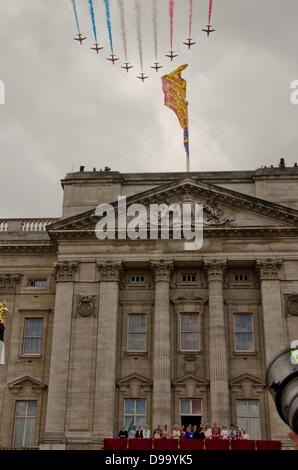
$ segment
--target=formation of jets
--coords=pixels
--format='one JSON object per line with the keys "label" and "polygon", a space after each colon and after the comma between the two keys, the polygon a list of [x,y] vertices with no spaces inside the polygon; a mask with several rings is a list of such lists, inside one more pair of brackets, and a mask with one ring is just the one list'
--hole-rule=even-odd
{"label": "formation of jets", "polygon": [[207,25],[206,26],[207,29],[202,29],[203,32],[206,32],[208,37],[209,37],[210,33],[215,32],[213,31],[217,31],[214,29],[210,29],[213,27],[209,24]]}
{"label": "formation of jets", "polygon": [[[206,29],[202,29],[203,32],[206,32],[208,37],[212,32],[216,31],[210,24],[206,25]],[[82,42],[88,38],[83,36],[81,33],[77,34],[78,37],[72,38],[76,41],[80,42],[81,46],[84,43]],[[197,43],[192,41],[192,38],[188,38],[183,44],[187,46],[189,50],[193,44],[194,45]],[[179,55],[175,54],[173,50],[171,50],[165,56],[170,58],[172,62],[172,60]],[[128,72],[133,66],[128,64],[130,62],[126,62],[120,67]],[[101,44],[96,43],[91,49],[96,51],[97,55],[103,47],[99,45]],[[151,66],[157,73],[159,69],[164,67],[157,62],[156,62]],[[136,77],[141,80],[143,84],[145,79],[150,78],[142,72]],[[115,57],[115,55],[111,53],[111,57],[106,59],[110,61],[114,64],[119,58]]]}

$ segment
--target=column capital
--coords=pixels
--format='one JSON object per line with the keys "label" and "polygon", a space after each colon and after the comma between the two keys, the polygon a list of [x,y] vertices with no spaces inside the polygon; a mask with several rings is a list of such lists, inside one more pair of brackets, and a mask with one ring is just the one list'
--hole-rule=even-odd
{"label": "column capital", "polygon": [[9,293],[14,291],[16,287],[17,283],[19,283],[22,277],[22,274],[17,273],[17,274],[10,273],[4,274],[6,273],[1,273],[0,276],[0,292],[3,293],[1,292]]}
{"label": "column capital", "polygon": [[78,267],[78,261],[74,261],[62,260],[64,261],[59,261],[55,263],[54,264],[54,275],[55,279],[57,282],[64,281],[73,281],[74,279],[74,274]]}
{"label": "column capital", "polygon": [[203,263],[204,269],[207,274],[208,282],[218,280],[223,281],[225,272],[227,267],[227,260],[222,258],[214,258],[212,259],[207,259],[203,260]]}
{"label": "column capital", "polygon": [[121,261],[117,261],[105,260],[107,261],[103,261],[97,262],[97,266],[99,271],[100,277],[100,281],[106,281],[104,282],[111,281],[118,282],[120,277],[120,275],[123,271],[123,266]]}
{"label": "column capital", "polygon": [[153,273],[155,282],[164,281],[169,282],[171,278],[171,276],[174,270],[174,262],[172,261],[167,261],[160,259],[162,260],[155,261],[151,261],[151,266]]}
{"label": "column capital", "polygon": [[262,259],[256,260],[256,269],[258,274],[260,278],[260,280],[279,280],[280,278],[280,270],[282,266],[282,259],[274,259],[268,258],[266,259]]}

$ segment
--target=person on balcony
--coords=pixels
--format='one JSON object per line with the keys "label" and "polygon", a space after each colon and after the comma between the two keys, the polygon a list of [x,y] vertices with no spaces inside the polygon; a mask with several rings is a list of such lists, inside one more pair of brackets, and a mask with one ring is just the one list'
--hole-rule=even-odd
{"label": "person on balcony", "polygon": [[128,433],[125,427],[126,426],[122,426],[121,430],[119,431],[118,436],[120,438],[128,438]]}
{"label": "person on balcony", "polygon": [[170,439],[171,435],[170,437],[170,433],[167,427],[167,423],[166,425],[165,423],[164,428],[162,432],[162,438],[166,439]]}
{"label": "person on balcony", "polygon": [[179,427],[178,425],[174,425],[173,431],[172,434],[172,438],[175,439],[179,439],[180,437],[180,432]]}
{"label": "person on balcony", "polygon": [[144,429],[143,432],[143,438],[150,438],[150,435],[151,433],[148,425],[146,424]]}

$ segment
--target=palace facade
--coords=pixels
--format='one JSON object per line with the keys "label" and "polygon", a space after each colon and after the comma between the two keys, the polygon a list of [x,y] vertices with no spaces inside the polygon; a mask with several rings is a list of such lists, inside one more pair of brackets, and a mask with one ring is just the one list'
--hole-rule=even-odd
{"label": "palace facade", "polygon": [[[81,171],[68,174],[61,182],[64,192],[62,216],[56,219],[0,219],[0,301],[6,299],[9,312],[5,321],[5,365],[0,365],[0,447],[5,448],[25,447],[45,449],[98,449],[104,437],[117,436],[121,426],[134,424],[163,425],[208,423],[228,426],[232,423],[247,428],[252,439],[279,439],[288,447],[287,427],[280,419],[265,384],[266,366],[272,357],[298,337],[298,169],[280,166],[249,171],[125,174],[114,171]],[[99,240],[95,235],[96,220],[95,209],[101,203],[114,203],[125,194],[128,204],[201,203],[204,209],[204,240],[201,250],[185,251],[183,239]]]}

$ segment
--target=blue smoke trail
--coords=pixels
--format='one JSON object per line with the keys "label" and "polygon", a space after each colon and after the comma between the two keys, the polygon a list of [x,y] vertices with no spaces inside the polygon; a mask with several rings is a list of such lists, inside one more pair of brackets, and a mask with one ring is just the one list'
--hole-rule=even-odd
{"label": "blue smoke trail", "polygon": [[80,34],[80,30],[78,16],[77,11],[76,4],[75,0],[71,0],[72,2],[74,13],[76,21],[78,33]]}
{"label": "blue smoke trail", "polygon": [[110,42],[111,53],[114,54],[113,50],[112,35],[111,25],[110,14],[110,9],[109,0],[104,0],[105,5],[106,9],[106,17],[109,34],[109,38]]}
{"label": "blue smoke trail", "polygon": [[91,17],[93,26],[94,37],[97,44],[97,37],[95,21],[94,13],[93,0],[89,0],[90,12]]}

